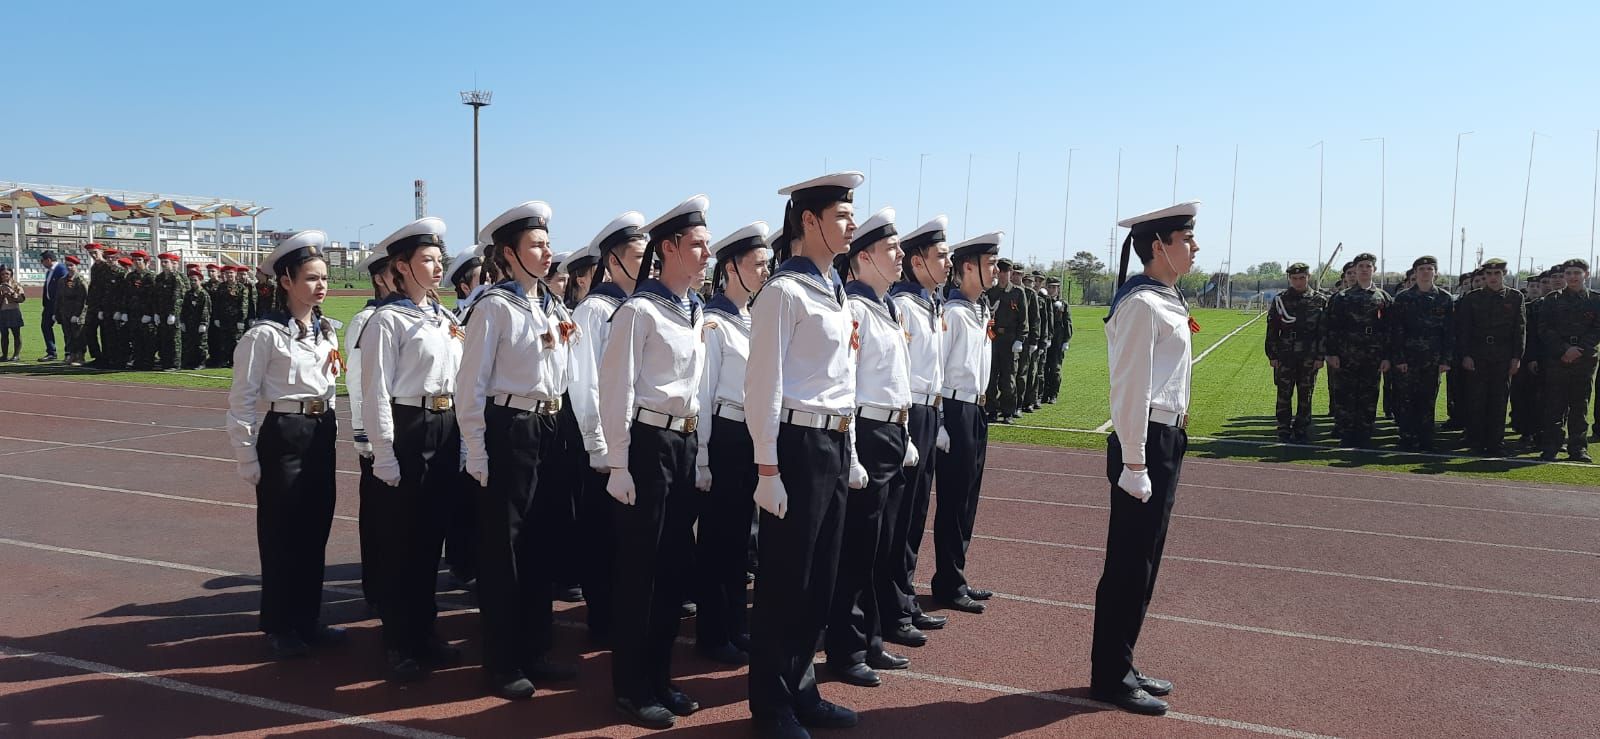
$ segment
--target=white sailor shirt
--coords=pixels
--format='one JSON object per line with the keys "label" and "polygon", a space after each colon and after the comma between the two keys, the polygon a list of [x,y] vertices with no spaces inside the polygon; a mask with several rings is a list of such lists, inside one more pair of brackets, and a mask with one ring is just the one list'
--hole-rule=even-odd
{"label": "white sailor shirt", "polygon": [[326,335],[320,326],[301,337],[299,325],[282,312],[275,312],[257,321],[241,337],[233,355],[234,368],[226,421],[226,429],[237,460],[242,463],[257,461],[256,441],[259,431],[259,421],[268,413],[268,404],[278,401],[332,400],[336,393],[338,365],[335,355],[338,349],[337,338]]}
{"label": "white sailor shirt", "polygon": [[723,293],[717,293],[706,306],[703,332],[705,339],[705,356],[699,391],[699,405],[697,466],[709,466],[709,444],[716,405],[727,403],[743,408],[746,368],[750,345],[750,316]]}
{"label": "white sailor shirt", "polygon": [[550,304],[560,305],[545,292],[531,300],[519,282],[507,280],[483,292],[466,315],[461,363],[456,376],[456,399],[457,419],[468,459],[487,459],[485,410],[490,397],[513,395],[544,401],[559,400],[566,387],[569,345],[575,334],[563,310],[555,314]]}
{"label": "white sailor shirt", "polygon": [[908,355],[911,393],[931,396],[939,396],[943,386],[944,320],[942,302],[916,283],[902,282],[896,284],[889,293],[901,325],[909,337]]}
{"label": "white sailor shirt", "polygon": [[878,296],[875,290],[862,281],[852,281],[846,285],[847,302],[858,338],[859,346],[856,353],[855,405],[892,410],[909,408],[911,397],[908,358],[908,339],[891,302]]}
{"label": "white sailor shirt", "polygon": [[358,454],[370,456],[371,448],[365,429],[363,418],[364,399],[361,386],[361,368],[360,355],[355,346],[366,324],[370,320],[378,301],[370,299],[366,306],[351,318],[346,330],[344,357],[347,365],[343,380],[347,390],[353,437]]}
{"label": "white sailor shirt", "polygon": [[461,333],[453,313],[435,302],[421,308],[407,298],[398,296],[379,304],[356,341],[362,364],[363,422],[372,444],[375,466],[389,466],[396,462],[393,450],[394,426],[391,399],[455,394],[456,376],[462,356]]}
{"label": "white sailor shirt", "polygon": [[[806,257],[793,257],[783,263],[759,291],[751,310],[752,339],[745,381],[745,410],[757,464],[776,465],[781,412],[788,409],[828,415],[851,416],[855,411],[855,372],[852,319],[837,277],[832,271],[826,276]],[[847,445],[852,463],[855,456],[853,441]]]}
{"label": "white sailor shirt", "polygon": [[637,409],[645,409],[677,418],[697,417],[699,410],[698,394],[704,350],[701,332],[704,317],[696,294],[687,299],[673,295],[658,280],[642,279],[632,296],[616,311],[600,365],[600,415],[610,468],[627,469],[630,440],[629,429]]}
{"label": "white sailor shirt", "polygon": [[610,322],[616,310],[628,297],[615,282],[603,282],[593,288],[573,311],[573,320],[577,325],[579,339],[573,346],[571,354],[569,397],[586,453],[604,455],[607,449],[600,421],[599,398],[599,368],[611,326]]}
{"label": "white sailor shirt", "polygon": [[1123,464],[1146,464],[1145,446],[1151,409],[1157,409],[1185,415],[1189,407],[1191,362],[1191,325],[1186,301],[1171,287],[1142,274],[1126,281],[1115,296],[1106,321],[1110,391],[1111,419],[1121,445]]}
{"label": "white sailor shirt", "polygon": [[992,357],[990,328],[992,323],[992,313],[983,295],[979,295],[977,302],[969,301],[957,287],[949,286],[944,303],[945,335],[943,365],[943,387],[941,391],[953,391],[963,399],[979,396],[985,392],[990,377]]}

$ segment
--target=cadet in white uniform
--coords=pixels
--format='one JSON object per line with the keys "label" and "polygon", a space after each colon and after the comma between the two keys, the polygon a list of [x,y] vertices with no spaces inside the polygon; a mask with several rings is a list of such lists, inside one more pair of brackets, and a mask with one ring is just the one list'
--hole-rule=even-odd
{"label": "cadet in white uniform", "polygon": [[[1158,715],[1167,711],[1168,703],[1158,698],[1171,692],[1172,683],[1142,675],[1133,664],[1133,654],[1155,585],[1187,441],[1186,429],[1190,393],[1191,333],[1195,328],[1184,299],[1175,287],[1177,278],[1191,270],[1198,247],[1193,232],[1198,202],[1187,202],[1124,220],[1118,224],[1131,230],[1123,245],[1118,288],[1106,317],[1112,422],[1115,430],[1108,439],[1107,470],[1110,492],[1110,517],[1104,570],[1097,589],[1092,654],[1091,696],[1135,713]],[[1144,266],[1144,272],[1125,282],[1130,246]]]}
{"label": "cadet in white uniform", "polygon": [[234,368],[226,426],[242,478],[256,489],[258,542],[262,576],[260,626],[276,659],[304,656],[311,646],[344,641],[344,630],[320,624],[325,551],[335,504],[335,447],[337,424],[333,408],[341,362],[333,322],[321,316],[320,305],[327,290],[327,270],[322,251],[328,238],[322,231],[303,231],[283,241],[259,266],[277,277],[280,311],[267,314],[243,335],[233,353]]}
{"label": "cadet in white uniform", "polygon": [[358,486],[359,505],[358,514],[358,531],[360,542],[362,591],[370,615],[376,615],[381,578],[377,574],[382,565],[376,553],[377,534],[372,527],[377,515],[371,512],[372,500],[384,486],[372,473],[373,458],[371,445],[364,427],[360,354],[354,346],[379,302],[391,295],[392,287],[388,276],[389,264],[387,253],[373,250],[356,268],[368,273],[373,285],[374,296],[350,321],[346,329],[344,356],[348,365],[344,377],[350,408],[354,449],[358,456],[360,475]]}
{"label": "cadet in white uniform", "polygon": [[818,638],[827,619],[836,577],[845,513],[847,476],[856,465],[851,431],[855,410],[854,346],[856,342],[842,285],[831,267],[834,256],[847,249],[855,230],[851,191],[865,180],[859,172],[842,172],[780,189],[789,199],[783,229],[800,255],[779,260],[779,267],[755,299],[751,312],[752,340],[745,384],[746,415],[759,475],[754,499],[761,509],[759,562],[751,633],[750,704],[757,731],[766,736],[807,737],[806,728],[848,728],[858,724],[856,713],[823,700],[817,688],[813,658]]}
{"label": "cadet in white uniform", "polygon": [[702,491],[696,551],[696,649],[703,655],[722,664],[741,665],[748,663],[749,637],[746,568],[757,471],[751,439],[744,420],[744,386],[750,342],[748,303],[754,291],[761,288],[768,274],[767,223],[758,221],[733,232],[711,247],[717,260],[711,277],[716,291],[705,310],[705,361],[699,391],[698,447],[696,465],[696,487]]}
{"label": "cadet in white uniform", "polygon": [[[706,270],[710,241],[705,219],[709,199],[696,195],[659,217],[645,228],[649,242],[639,267],[637,288],[616,312],[600,366],[600,413],[610,474],[606,490],[617,503],[613,508],[616,538],[613,683],[617,708],[636,723],[649,728],[667,728],[700,706],[670,684],[672,652],[693,544],[698,393],[704,352],[702,307],[695,290]],[[656,253],[661,256],[660,279],[649,277]]]}
{"label": "cadet in white uniform", "polygon": [[[478,547],[475,491],[477,484],[465,470],[466,449],[464,443],[460,453],[462,465],[450,502],[444,550],[444,557],[455,584],[463,588],[470,587],[477,577],[477,551]],[[456,298],[454,313],[458,322],[463,324],[471,307],[489,285],[484,282],[483,247],[475,246],[451,258],[441,284],[450,285]]]}
{"label": "cadet in white uniform", "polygon": [[945,305],[946,335],[942,392],[943,424],[949,446],[936,462],[937,500],[934,528],[936,569],[931,582],[933,598],[943,606],[970,613],[984,613],[982,600],[991,594],[969,587],[965,572],[967,551],[971,541],[986,458],[988,425],[984,412],[984,392],[989,382],[992,357],[992,312],[983,295],[994,282],[994,267],[1004,233],[995,231],[952,246],[954,284],[947,287]]}
{"label": "cadet in white uniform", "polygon": [[911,406],[908,413],[907,429],[911,443],[920,452],[917,463],[905,469],[905,486],[897,507],[886,508],[881,533],[889,545],[889,561],[881,561],[875,578],[883,640],[911,647],[923,646],[929,639],[923,630],[942,629],[948,618],[924,614],[917,602],[913,576],[925,527],[933,482],[935,460],[940,451],[948,449],[949,439],[938,418],[942,399],[945,328],[942,289],[950,273],[950,255],[945,234],[948,219],[940,214],[901,238],[903,279],[889,291],[900,323],[909,337]]}
{"label": "cadet in white uniform", "polygon": [[860,225],[847,253],[854,279],[844,286],[856,336],[854,443],[857,458],[851,470],[838,574],[825,636],[828,670],[845,683],[873,688],[881,683],[876,669],[905,669],[910,660],[885,651],[875,584],[880,560],[888,559],[889,543],[881,528],[886,507],[899,507],[904,484],[903,468],[918,462],[918,450],[909,443],[905,425],[911,400],[907,336],[888,293],[899,274],[903,255],[899,246],[893,208],[883,208]]}
{"label": "cadet in white uniform", "polygon": [[429,668],[459,661],[459,651],[438,639],[433,631],[437,613],[434,591],[449,502],[460,467],[459,437],[454,408],[455,379],[461,356],[462,333],[453,314],[429,296],[442,278],[445,223],[430,216],[405,225],[377,246],[389,256],[395,295],[377,307],[357,341],[362,363],[363,418],[374,452],[373,474],[390,488],[380,492],[374,525],[381,538],[377,555],[383,562],[380,600],[384,639],[391,679],[403,682],[423,678]]}
{"label": "cadet in white uniform", "polygon": [[[573,279],[567,267],[581,251],[557,254],[552,259],[550,274],[544,282],[545,291],[553,299],[545,303],[547,314],[560,325],[565,323],[572,334],[568,351],[568,367],[562,383],[562,404],[557,416],[558,452],[542,463],[546,470],[541,473],[541,484],[566,492],[564,498],[550,497],[550,506],[542,511],[549,520],[546,528],[552,533],[544,547],[551,553],[552,598],[563,602],[584,603],[583,582],[585,545],[578,521],[578,512],[583,500],[584,482],[590,473],[582,437],[570,401],[570,376],[572,350],[580,340],[571,311],[576,302],[568,302]],[[593,258],[585,258],[590,265]]]}
{"label": "cadet in white uniform", "polygon": [[[613,619],[612,570],[616,554],[610,497],[606,490],[609,468],[599,409],[599,368],[614,313],[633,290],[647,239],[639,229],[646,222],[642,214],[630,210],[608,223],[574,261],[589,257],[597,260],[592,288],[572,313],[580,337],[571,354],[569,395],[587,463],[583,472],[583,490],[578,513],[578,528],[585,544],[582,554],[583,568],[582,584],[586,603],[586,621],[590,639],[601,645],[609,641]],[[612,279],[603,281],[608,272]]]}

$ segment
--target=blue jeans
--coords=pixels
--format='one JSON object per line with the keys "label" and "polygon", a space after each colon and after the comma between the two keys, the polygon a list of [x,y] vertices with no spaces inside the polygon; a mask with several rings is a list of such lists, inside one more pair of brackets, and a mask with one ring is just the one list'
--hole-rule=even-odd
{"label": "blue jeans", "polygon": [[56,355],[55,320],[55,306],[52,301],[45,301],[42,310],[41,331],[45,345],[47,355]]}

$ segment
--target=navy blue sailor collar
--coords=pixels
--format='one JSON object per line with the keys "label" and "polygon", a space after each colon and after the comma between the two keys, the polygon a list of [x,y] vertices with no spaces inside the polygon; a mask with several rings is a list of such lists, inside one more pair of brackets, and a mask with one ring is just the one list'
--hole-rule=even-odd
{"label": "navy blue sailor collar", "polygon": [[646,278],[638,281],[632,297],[642,297],[653,299],[676,308],[692,321],[696,319],[701,303],[698,293],[690,291],[687,298],[672,294],[663,283],[653,278]]}
{"label": "navy blue sailor collar", "polygon": [[706,312],[719,312],[730,316],[737,317],[742,316],[742,309],[723,292],[717,292],[705,306]]}
{"label": "navy blue sailor collar", "polygon": [[875,289],[863,281],[859,280],[853,280],[845,285],[845,291],[847,295],[863,298],[884,308],[892,319],[898,320],[892,301],[879,297]]}
{"label": "navy blue sailor collar", "polygon": [[1109,322],[1122,301],[1133,293],[1148,290],[1153,290],[1179,302],[1187,310],[1187,304],[1175,288],[1144,274],[1139,274],[1127,280],[1118,288],[1108,309],[1104,322]]}
{"label": "navy blue sailor collar", "polygon": [[842,307],[844,296],[841,290],[841,281],[836,271],[830,267],[826,276],[812,260],[803,256],[792,256],[780,265],[774,276],[789,273],[811,280],[815,286],[824,291],[832,294]]}

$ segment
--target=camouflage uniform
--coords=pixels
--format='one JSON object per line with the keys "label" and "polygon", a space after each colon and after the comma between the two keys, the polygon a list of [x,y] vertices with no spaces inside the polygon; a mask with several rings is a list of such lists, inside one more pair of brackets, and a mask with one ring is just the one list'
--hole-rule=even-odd
{"label": "camouflage uniform", "polygon": [[1381,364],[1388,354],[1385,314],[1392,300],[1387,293],[1375,285],[1365,288],[1355,285],[1337,294],[1329,303],[1324,349],[1328,357],[1338,357],[1340,377],[1331,399],[1335,433],[1345,446],[1366,446],[1370,441],[1374,428],[1381,374]]}
{"label": "camouflage uniform", "polygon": [[257,281],[253,287],[252,311],[250,315],[253,320],[258,320],[263,316],[275,310],[276,287],[272,280],[256,273]]}
{"label": "camouflage uniform", "polygon": [[1539,298],[1526,300],[1526,339],[1522,358],[1522,369],[1512,378],[1509,396],[1511,429],[1522,436],[1523,443],[1535,443],[1543,430],[1544,420],[1544,410],[1540,390],[1544,379],[1541,374],[1543,353],[1540,347],[1540,316],[1545,300],[1554,294],[1548,293]]}
{"label": "camouflage uniform", "polygon": [[56,302],[56,320],[63,328],[66,357],[71,361],[82,361],[80,356],[85,350],[85,317],[88,298],[88,286],[80,273],[62,279]]}
{"label": "camouflage uniform", "polygon": [[164,319],[164,315],[156,315],[161,303],[159,290],[156,284],[156,274],[150,270],[136,267],[130,272],[126,281],[130,319],[128,324],[132,351],[132,365],[135,370],[154,370],[157,345],[157,324]]}
{"label": "camouflage uniform", "polygon": [[1511,361],[1520,359],[1525,348],[1526,330],[1523,293],[1508,287],[1495,292],[1485,287],[1471,291],[1458,302],[1455,317],[1457,333],[1457,351],[1464,361],[1469,358],[1475,363],[1473,369],[1465,370],[1469,380],[1467,395],[1468,426],[1465,435],[1468,445],[1478,451],[1494,454],[1502,452],[1504,442]]}
{"label": "camouflage uniform", "polygon": [[184,294],[180,317],[182,328],[183,368],[196,368],[207,365],[211,317],[211,295],[204,285],[196,286],[191,284]]}
{"label": "camouflage uniform", "polygon": [[[130,348],[131,334],[129,327],[134,311],[129,290],[131,284],[130,269],[118,264],[113,268],[106,289],[106,315],[108,322],[104,327],[102,342],[104,353],[104,367],[116,370],[126,369],[132,354]],[[137,323],[137,318],[132,318],[133,322]]]}
{"label": "camouflage uniform", "polygon": [[1028,320],[1029,326],[1022,360],[1019,366],[1018,390],[1021,409],[1025,412],[1031,411],[1038,402],[1038,396],[1042,351],[1046,335],[1046,317],[1043,310],[1044,300],[1036,288],[1025,284],[1022,289],[1028,305]]}
{"label": "camouflage uniform", "polygon": [[1328,300],[1320,291],[1297,292],[1288,288],[1276,298],[1269,309],[1265,347],[1266,357],[1279,363],[1272,373],[1276,389],[1276,431],[1280,440],[1309,441],[1313,394],[1319,363],[1323,361]]}
{"label": "camouflage uniform", "polygon": [[1019,357],[1012,351],[1014,342],[1022,341],[1026,323],[1026,309],[1020,288],[1007,284],[993,286],[986,293],[987,300],[994,308],[994,329],[992,345],[992,371],[986,394],[988,411],[1001,423],[1008,423],[1019,402],[1016,392],[1016,361]]}
{"label": "camouflage uniform", "polygon": [[[1562,289],[1543,301],[1540,343],[1543,353],[1542,362],[1545,430],[1542,437],[1545,459],[1553,458],[1564,441],[1569,454],[1576,458],[1587,458],[1586,414],[1596,368],[1597,347],[1600,343],[1600,292],[1583,288],[1577,291]],[[1578,349],[1578,358],[1571,363],[1562,361],[1562,356],[1572,348]]]}
{"label": "camouflage uniform", "polygon": [[187,286],[186,281],[170,266],[155,275],[151,309],[156,323],[156,339],[155,343],[160,368],[164,370],[178,369],[181,359],[181,329],[178,320]]}
{"label": "camouflage uniform", "polygon": [[1441,366],[1451,366],[1454,352],[1454,302],[1451,294],[1440,287],[1424,292],[1418,288],[1408,289],[1396,297],[1390,311],[1389,321],[1393,343],[1390,352],[1391,370],[1389,374],[1394,380],[1394,411],[1401,448],[1416,447],[1426,451],[1432,451]]}
{"label": "camouflage uniform", "polygon": [[202,289],[207,297],[208,312],[209,318],[208,329],[204,334],[206,344],[207,366],[215,367],[220,366],[222,358],[220,347],[222,333],[217,315],[222,300],[221,296],[225,283],[219,279],[207,279],[202,284]]}
{"label": "camouflage uniform", "polygon": [[103,355],[102,333],[110,331],[111,313],[113,309],[108,306],[108,292],[116,280],[115,269],[108,259],[101,259],[93,262],[89,269],[89,279],[85,321],[82,336],[86,352],[93,355],[98,365]]}
{"label": "camouflage uniform", "polygon": [[219,366],[230,367],[234,350],[247,322],[246,315],[250,287],[236,281],[223,283],[217,302],[213,304],[213,321],[219,334],[217,362]]}

